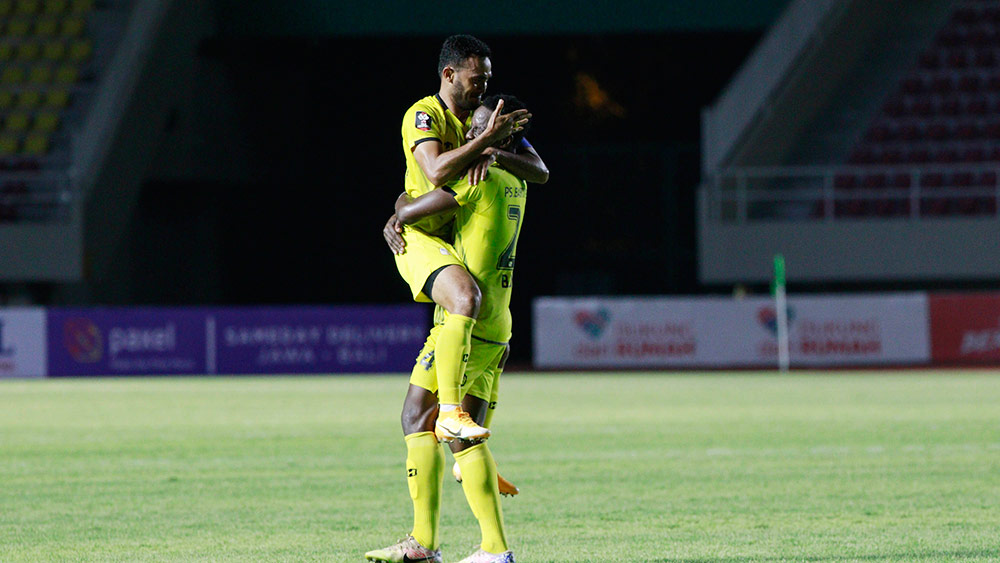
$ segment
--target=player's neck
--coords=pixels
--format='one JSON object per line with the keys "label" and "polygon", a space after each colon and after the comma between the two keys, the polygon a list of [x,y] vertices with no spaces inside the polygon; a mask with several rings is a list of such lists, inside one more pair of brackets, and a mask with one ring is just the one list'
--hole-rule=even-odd
{"label": "player's neck", "polygon": [[448,93],[444,91],[439,91],[438,96],[445,104],[449,111],[450,111],[458,118],[462,121],[465,121],[468,117],[470,112],[459,107]]}

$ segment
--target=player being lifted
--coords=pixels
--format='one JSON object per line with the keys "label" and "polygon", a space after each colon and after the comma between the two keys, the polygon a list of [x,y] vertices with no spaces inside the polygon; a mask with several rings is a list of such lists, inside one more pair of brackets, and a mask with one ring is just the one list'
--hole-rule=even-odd
{"label": "player being lifted", "polygon": [[[403,150],[406,163],[405,190],[412,198],[459,180],[468,170],[468,179],[473,186],[484,177],[492,163],[497,162],[528,181],[546,181],[548,172],[536,152],[526,143],[513,150],[502,150],[492,147],[525,124],[531,116],[524,110],[498,115],[477,138],[465,143],[469,113],[478,107],[492,75],[491,52],[485,43],[469,35],[456,35],[446,39],[439,55],[438,70],[440,85],[438,93],[421,99],[406,111],[402,125]],[[398,231],[406,244],[394,249],[398,270],[410,286],[414,301],[435,303],[449,313],[433,350],[425,360],[436,364],[440,407],[434,433],[442,440],[486,438],[490,432],[474,422],[461,408],[459,390],[471,344],[472,330],[479,312],[482,293],[442,235],[449,239],[452,214],[443,214],[403,228],[393,216],[384,231]]]}
{"label": "player being lifted", "polygon": [[[509,308],[517,243],[523,221],[527,187],[526,182],[498,166],[492,166],[486,176],[475,186],[468,179],[414,198],[404,193],[396,202],[397,217],[404,225],[454,213],[454,250],[481,289],[482,299],[478,320],[474,328],[466,378],[460,387],[463,408],[480,424],[487,426],[497,399],[497,384],[508,353],[512,322]],[[482,542],[478,551],[461,563],[513,563],[514,557],[507,544],[497,483],[496,464],[484,440],[454,440],[451,448],[461,469],[463,490],[481,529]],[[441,561],[437,535],[440,511],[440,489],[444,466],[444,453],[434,440],[435,446],[420,452],[422,459],[407,459],[408,484],[414,504],[415,524],[412,534],[395,545],[365,554],[369,560],[388,562],[417,561]],[[408,421],[404,409],[404,428],[408,442],[415,436],[432,436],[430,422],[437,407],[436,391],[437,381],[433,362],[423,361],[435,347],[450,314],[439,306],[435,315],[435,324],[412,373],[406,403],[412,418]],[[475,137],[490,127],[498,110],[516,111],[524,107],[518,99],[508,96],[493,96],[474,112],[469,137]],[[502,142],[501,147],[508,148],[521,142],[524,133],[520,131]]]}

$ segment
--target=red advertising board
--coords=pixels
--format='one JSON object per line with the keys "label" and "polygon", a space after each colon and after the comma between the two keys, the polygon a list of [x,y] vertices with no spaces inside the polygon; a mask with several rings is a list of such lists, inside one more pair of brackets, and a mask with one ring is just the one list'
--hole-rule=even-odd
{"label": "red advertising board", "polygon": [[933,294],[929,296],[932,354],[932,362],[949,364],[962,363],[1000,363],[1000,294]]}

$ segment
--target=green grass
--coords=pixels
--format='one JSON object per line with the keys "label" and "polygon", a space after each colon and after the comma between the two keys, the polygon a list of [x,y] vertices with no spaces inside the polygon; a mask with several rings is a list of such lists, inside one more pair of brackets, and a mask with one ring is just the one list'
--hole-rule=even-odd
{"label": "green grass", "polygon": [[[503,474],[523,488],[521,496],[504,500],[508,536],[520,562],[573,561],[733,562],[738,561],[1000,561],[1000,373],[910,371],[899,373],[802,373],[784,377],[758,374],[507,374],[490,444]],[[0,561],[361,561],[365,550],[388,544],[409,531],[411,512],[405,481],[398,415],[406,380],[403,376],[368,377],[49,380],[0,382]],[[458,485],[446,480],[442,521],[445,561],[462,559],[478,541],[478,529]]]}

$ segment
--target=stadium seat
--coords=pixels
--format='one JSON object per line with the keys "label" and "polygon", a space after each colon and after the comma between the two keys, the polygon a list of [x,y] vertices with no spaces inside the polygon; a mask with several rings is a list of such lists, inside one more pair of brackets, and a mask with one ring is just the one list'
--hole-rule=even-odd
{"label": "stadium seat", "polygon": [[65,58],[66,54],[66,45],[61,41],[50,41],[45,44],[43,57],[47,60],[53,62],[59,61]]}
{"label": "stadium seat", "polygon": [[22,90],[17,97],[17,106],[22,109],[29,110],[33,110],[40,105],[41,99],[41,95],[39,91],[35,90]]}
{"label": "stadium seat", "polygon": [[68,4],[67,0],[45,0],[44,13],[51,15],[59,15],[64,14],[67,10]]}
{"label": "stadium seat", "polygon": [[46,133],[52,133],[58,128],[59,122],[59,114],[52,111],[42,111],[35,115],[33,123],[33,130]]}
{"label": "stadium seat", "polygon": [[4,130],[8,132],[19,133],[27,130],[30,122],[30,117],[28,113],[22,111],[10,112],[4,121]]}
{"label": "stadium seat", "polygon": [[11,134],[0,133],[0,156],[11,156],[17,153],[19,148],[19,141],[18,137]]}
{"label": "stadium seat", "polygon": [[70,95],[68,90],[61,88],[53,88],[46,92],[45,97],[44,106],[50,108],[57,108],[61,109],[67,107],[70,99]]}
{"label": "stadium seat", "polygon": [[35,35],[44,38],[49,38],[54,36],[58,33],[59,27],[59,20],[52,18],[40,18],[35,25]]}
{"label": "stadium seat", "polygon": [[8,22],[6,29],[6,36],[14,38],[22,38],[28,36],[31,28],[31,24],[30,20],[22,18],[13,19]]}
{"label": "stadium seat", "polygon": [[41,64],[31,67],[29,75],[29,82],[36,84],[46,84],[51,82],[53,74],[50,66],[46,64]]}
{"label": "stadium seat", "polygon": [[49,144],[49,138],[47,134],[34,132],[27,135],[22,150],[23,154],[35,156],[41,156],[48,152]]}

